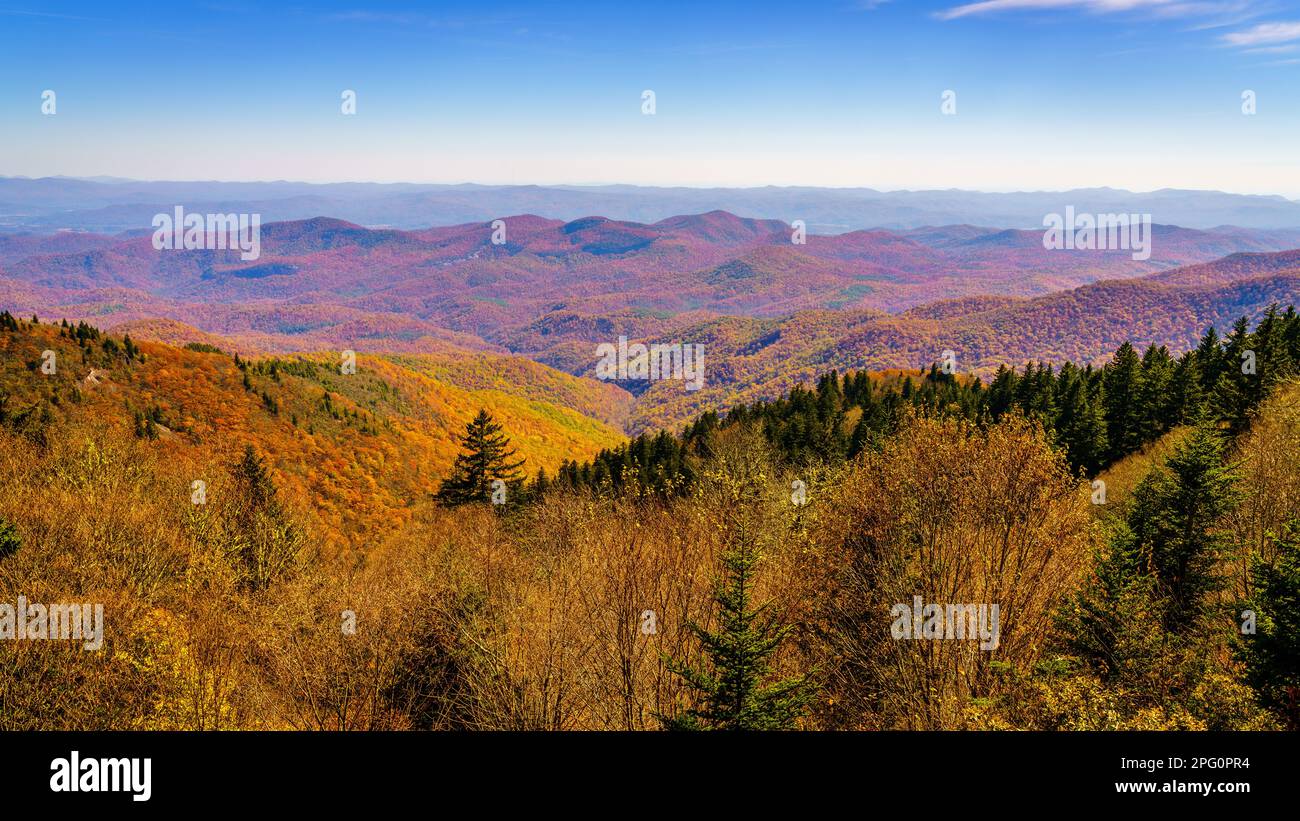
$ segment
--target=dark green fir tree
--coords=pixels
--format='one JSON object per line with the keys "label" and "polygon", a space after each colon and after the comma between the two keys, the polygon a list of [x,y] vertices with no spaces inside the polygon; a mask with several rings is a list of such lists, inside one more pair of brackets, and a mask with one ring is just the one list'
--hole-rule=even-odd
{"label": "dark green fir tree", "polygon": [[508,497],[520,488],[522,477],[520,470],[524,463],[523,459],[515,460],[516,453],[499,425],[485,409],[481,409],[467,427],[462,442],[462,453],[456,458],[452,475],[443,482],[437,494],[438,500],[451,507],[475,502],[489,503],[493,501],[494,481],[503,481]]}

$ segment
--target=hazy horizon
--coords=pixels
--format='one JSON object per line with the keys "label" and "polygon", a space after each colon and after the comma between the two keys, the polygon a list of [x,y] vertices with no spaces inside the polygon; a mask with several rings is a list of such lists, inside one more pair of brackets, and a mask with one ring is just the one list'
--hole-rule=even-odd
{"label": "hazy horizon", "polygon": [[1108,191],[1139,195],[1170,192],[1213,193],[1243,196],[1278,197],[1290,201],[1300,202],[1300,194],[1291,197],[1283,193],[1255,192],[1210,188],[1193,188],[1174,186],[1146,189],[1138,189],[1107,185],[1092,185],[1067,188],[1009,188],[909,187],[887,188],[868,185],[767,184],[735,185],[683,184],[674,185],[626,182],[544,182],[492,183],[470,180],[451,182],[429,182],[413,180],[340,179],[316,180],[276,178],[251,179],[189,178],[147,179],[100,174],[86,175],[55,174],[36,176],[17,174],[0,174],[0,179],[42,180],[60,179],[108,184],[226,184],[239,185],[280,184],[320,186],[343,185],[472,187],[493,188],[517,187],[590,189],[595,188],[643,188],[682,189],[704,191],[718,189],[739,190],[780,189],[805,189],[835,191],[871,191],[883,194],[954,192],[980,194],[1047,194],[1077,191]]}

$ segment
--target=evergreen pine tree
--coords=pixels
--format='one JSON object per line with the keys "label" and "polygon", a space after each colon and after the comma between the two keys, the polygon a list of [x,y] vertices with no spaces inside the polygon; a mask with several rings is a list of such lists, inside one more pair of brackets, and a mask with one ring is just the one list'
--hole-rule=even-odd
{"label": "evergreen pine tree", "polygon": [[1170,632],[1187,632],[1201,623],[1211,595],[1222,589],[1224,581],[1215,569],[1227,548],[1227,538],[1218,530],[1220,520],[1237,502],[1236,475],[1224,462],[1224,443],[1218,432],[1208,425],[1200,425],[1179,446],[1163,467],[1152,471],[1136,488],[1128,521],[1135,543],[1163,595],[1168,598],[1164,621]]}
{"label": "evergreen pine tree", "polygon": [[694,697],[694,705],[677,715],[660,717],[668,730],[763,730],[792,729],[813,694],[804,676],[769,684],[772,658],[792,628],[777,623],[768,603],[755,605],[753,598],[756,575],[762,558],[764,458],[755,448],[742,449],[714,478],[721,478],[725,540],[721,558],[723,577],[715,586],[714,601],[717,608],[717,631],[710,631],[693,622],[688,625],[702,645],[708,663],[701,669],[670,659],[667,667],[684,680]]}
{"label": "evergreen pine tree", "polygon": [[1221,342],[1216,329],[1211,325],[1203,336],[1196,350],[1195,356],[1202,380],[1201,385],[1203,395],[1208,396],[1212,395],[1220,377],[1225,368],[1224,357]]}
{"label": "evergreen pine tree", "polygon": [[1255,633],[1242,635],[1237,643],[1237,655],[1247,665],[1247,678],[1265,705],[1282,712],[1291,730],[1300,729],[1300,522],[1293,522],[1284,536],[1275,540],[1279,553],[1274,563],[1258,563],[1254,569],[1256,594],[1245,606],[1254,611],[1256,618]]}
{"label": "evergreen pine tree", "polygon": [[1143,444],[1156,440],[1172,426],[1174,413],[1170,403],[1170,387],[1173,377],[1174,363],[1164,345],[1158,348],[1153,344],[1147,349],[1142,358],[1141,377],[1138,393],[1137,421],[1139,428],[1139,439]]}
{"label": "evergreen pine tree", "polygon": [[1158,653],[1152,651],[1152,645],[1164,634],[1162,629],[1152,629],[1153,622],[1159,624],[1162,618],[1163,602],[1139,544],[1124,522],[1119,522],[1106,547],[1096,558],[1093,573],[1063,612],[1063,634],[1069,647],[1105,681],[1139,681]]}
{"label": "evergreen pine tree", "polygon": [[1250,404],[1255,407],[1267,396],[1275,385],[1293,375],[1288,354],[1283,317],[1279,316],[1277,304],[1271,304],[1256,328],[1252,338],[1257,358],[1257,377],[1252,384],[1253,390]]}
{"label": "evergreen pine tree", "polygon": [[1293,304],[1289,306],[1282,316],[1282,328],[1281,337],[1285,352],[1288,371],[1293,374],[1300,369],[1300,315]]}
{"label": "evergreen pine tree", "polygon": [[237,503],[234,507],[234,523],[229,550],[240,566],[242,584],[254,590],[265,589],[296,566],[306,537],[281,506],[270,472],[251,444],[246,446],[242,456],[231,470]]}
{"label": "evergreen pine tree", "polygon": [[1200,422],[1205,412],[1205,403],[1198,357],[1191,351],[1182,356],[1175,367],[1169,386],[1169,416],[1172,424],[1195,424]]}
{"label": "evergreen pine tree", "polygon": [[476,502],[490,503],[492,499],[493,480],[502,480],[511,491],[517,490],[522,480],[521,468],[525,460],[513,461],[517,453],[510,445],[509,439],[502,433],[502,429],[485,409],[481,409],[467,427],[462,442],[463,452],[456,458],[452,475],[443,482],[437,494],[438,500],[452,506]]}
{"label": "evergreen pine tree", "polygon": [[1259,363],[1248,328],[1248,320],[1243,315],[1234,325],[1233,332],[1227,337],[1223,352],[1222,368],[1214,389],[1214,402],[1220,418],[1228,422],[1232,433],[1240,433],[1248,423],[1250,411],[1259,395]]}
{"label": "evergreen pine tree", "polygon": [[1000,365],[987,393],[987,407],[991,421],[997,422],[1012,406],[1015,400],[1018,378],[1014,370],[1004,365]]}
{"label": "evergreen pine tree", "polygon": [[1117,351],[1111,362],[1106,365],[1103,372],[1105,418],[1109,449],[1109,460],[1114,461],[1137,450],[1142,445],[1142,429],[1140,413],[1141,361],[1130,342],[1125,342]]}
{"label": "evergreen pine tree", "polygon": [[1072,469],[1092,476],[1102,467],[1106,453],[1105,425],[1100,410],[1092,400],[1085,375],[1068,362],[1061,368],[1056,387],[1058,396],[1055,402],[1057,409],[1055,424],[1057,440],[1065,450]]}
{"label": "evergreen pine tree", "polygon": [[863,413],[858,420],[852,433],[847,450],[847,457],[851,459],[855,457],[871,446],[874,436],[871,424],[871,419],[865,408]]}
{"label": "evergreen pine tree", "polygon": [[811,694],[803,677],[767,684],[771,657],[788,635],[790,627],[777,625],[768,618],[767,605],[755,607],[751,602],[753,580],[760,558],[753,546],[740,546],[721,557],[726,577],[715,593],[720,625],[715,633],[692,623],[689,627],[702,644],[709,660],[708,669],[696,669],[670,660],[669,668],[683,679],[699,701],[684,713],[662,719],[666,728],[676,730],[705,730],[709,729],[754,730],[793,729]]}

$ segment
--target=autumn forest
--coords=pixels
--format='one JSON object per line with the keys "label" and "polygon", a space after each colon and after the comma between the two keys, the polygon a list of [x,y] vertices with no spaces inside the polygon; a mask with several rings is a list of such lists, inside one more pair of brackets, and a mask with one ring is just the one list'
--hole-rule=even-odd
{"label": "autumn forest", "polygon": [[[0,601],[104,603],[104,653],[63,641],[0,642],[0,724],[6,729],[1045,729],[1295,729],[1300,722],[1296,595],[1300,595],[1300,320],[1293,307],[1273,305],[1256,320],[1210,329],[1184,351],[1122,344],[1100,363],[1033,362],[980,377],[949,368],[834,371],[774,398],[711,409],[677,428],[622,437],[605,398],[542,366],[522,367],[509,385],[430,354],[359,355],[351,369],[331,355],[237,355],[210,343],[170,344],[102,331],[88,323],[0,314]],[[970,635],[947,640],[944,603],[970,603]]]}

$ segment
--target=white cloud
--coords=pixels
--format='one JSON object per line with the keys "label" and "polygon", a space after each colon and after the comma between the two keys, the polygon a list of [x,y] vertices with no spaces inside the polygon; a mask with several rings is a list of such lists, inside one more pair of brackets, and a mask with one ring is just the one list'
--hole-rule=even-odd
{"label": "white cloud", "polygon": [[1017,11],[1028,11],[1058,9],[1077,9],[1099,14],[1138,11],[1148,12],[1161,17],[1186,17],[1217,14],[1241,9],[1246,4],[1239,0],[980,0],[953,7],[937,13],[938,19],[949,20],[971,16]]}
{"label": "white cloud", "polygon": [[1289,42],[1295,40],[1300,40],[1300,22],[1272,22],[1259,24],[1246,30],[1224,34],[1221,38],[1222,42],[1231,46],[1246,47],[1267,46]]}
{"label": "white cloud", "polygon": [[1081,8],[1096,12],[1106,12],[1127,11],[1140,8],[1171,4],[1175,0],[982,0],[950,8],[937,14],[941,19],[948,20],[963,17],[1008,11],[1068,8]]}

